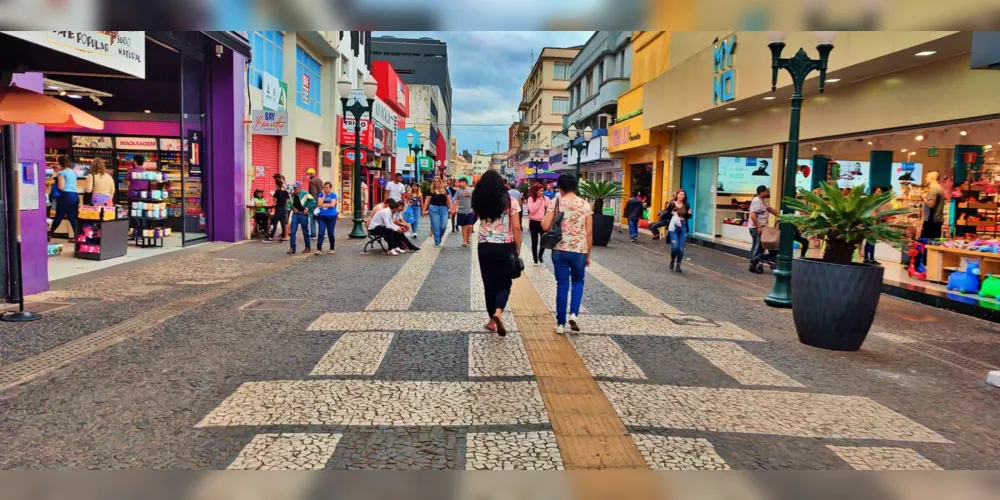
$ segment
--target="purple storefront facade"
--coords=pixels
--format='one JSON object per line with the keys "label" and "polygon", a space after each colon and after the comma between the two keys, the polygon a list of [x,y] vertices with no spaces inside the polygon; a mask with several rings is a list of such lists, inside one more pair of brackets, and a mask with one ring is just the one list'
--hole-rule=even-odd
{"label": "purple storefront facade", "polygon": [[[205,236],[201,241],[235,242],[245,239],[248,215],[245,206],[245,193],[247,189],[245,118],[246,71],[250,46],[244,50],[239,36],[226,32],[188,32],[187,38],[196,40],[201,37],[202,46],[214,50],[190,64],[195,68],[192,77],[181,83],[180,93],[198,93],[198,102],[192,106],[185,97],[182,106],[186,117],[189,109],[203,119],[191,123],[132,120],[106,120],[106,128],[101,131],[22,125],[16,126],[16,149],[18,162],[38,163],[43,181],[46,158],[46,133],[187,137],[190,131],[195,131],[202,136],[200,159],[203,173]],[[45,182],[37,182],[38,198],[42,202],[37,210],[20,210],[23,286],[25,296],[49,290],[47,244],[47,228]],[[15,75],[14,85],[37,92],[43,92],[43,73],[26,73]],[[226,47],[217,55],[214,49],[217,44]],[[199,242],[186,238],[185,244]],[[45,68],[46,75],[56,68]],[[191,91],[190,86],[201,87]],[[190,83],[197,78],[199,83]]]}

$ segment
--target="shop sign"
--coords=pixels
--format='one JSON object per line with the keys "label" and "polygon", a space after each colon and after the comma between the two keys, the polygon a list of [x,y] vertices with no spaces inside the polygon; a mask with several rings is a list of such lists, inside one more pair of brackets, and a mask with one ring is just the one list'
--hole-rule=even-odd
{"label": "shop sign", "polygon": [[71,141],[73,149],[75,148],[113,149],[112,141],[113,142],[111,137],[101,136],[72,136]]}
{"label": "shop sign", "polygon": [[145,31],[2,31],[2,33],[30,42],[124,73],[140,78],[145,78]]}
{"label": "shop sign", "polygon": [[202,171],[202,159],[201,155],[202,135],[200,131],[194,130],[189,130],[187,139],[189,146],[189,173],[191,177],[201,177]]}
{"label": "shop sign", "polygon": [[433,161],[430,157],[422,156],[418,160],[418,167],[421,171],[428,170],[433,170]]}
{"label": "shop sign", "polygon": [[302,90],[301,88],[302,95],[302,99],[303,103],[307,104],[309,103],[310,91],[311,84],[310,81],[310,77],[307,73],[302,73]]}
{"label": "shop sign", "polygon": [[181,139],[165,138],[160,138],[159,141],[159,149],[162,151],[181,151]]}
{"label": "shop sign", "polygon": [[933,148],[928,148],[927,155],[929,157],[938,157],[939,155],[939,149],[936,147],[931,147]]}
{"label": "shop sign", "polygon": [[[352,163],[353,165],[355,154],[353,150],[345,150],[344,154],[346,163]],[[360,152],[360,160],[362,165],[367,164],[368,160],[367,155],[367,151],[362,149]]]}
{"label": "shop sign", "polygon": [[385,128],[380,124],[376,123],[374,128],[373,141],[373,149],[377,156],[381,155],[383,151],[383,147],[384,135]]}
{"label": "shop sign", "polygon": [[[587,149],[580,158],[581,163],[600,160],[606,160],[610,159],[609,148],[603,137],[595,137],[590,142]],[[573,149],[569,149],[567,155],[567,165],[575,165],[577,161],[577,151]]]}
{"label": "shop sign", "polygon": [[735,34],[726,39],[722,40],[714,47],[714,71],[715,75],[713,78],[713,104],[735,100],[735,80],[733,66],[733,54],[737,39]]}
{"label": "shop sign", "polygon": [[288,122],[287,111],[252,110],[252,135],[288,136]]}
{"label": "shop sign", "polygon": [[373,107],[371,112],[376,122],[382,124],[386,129],[395,130],[397,126],[397,114],[390,109],[381,99],[376,98],[376,99],[373,103]]}
{"label": "shop sign", "polygon": [[270,73],[262,72],[262,90],[263,94],[262,103],[263,110],[278,111],[285,111],[287,108],[287,83],[278,79]]}
{"label": "shop sign", "polygon": [[651,144],[651,136],[650,131],[642,129],[642,124],[641,117],[634,117],[611,126],[609,130],[609,151],[615,152]]}
{"label": "shop sign", "polygon": [[115,140],[115,148],[122,150],[153,151],[158,149],[157,139],[150,137],[117,137]]}
{"label": "shop sign", "polygon": [[[355,139],[355,120],[352,116],[351,118],[338,117],[340,144],[353,146]],[[371,148],[373,145],[373,134],[371,122],[368,118],[360,120],[360,145]]]}

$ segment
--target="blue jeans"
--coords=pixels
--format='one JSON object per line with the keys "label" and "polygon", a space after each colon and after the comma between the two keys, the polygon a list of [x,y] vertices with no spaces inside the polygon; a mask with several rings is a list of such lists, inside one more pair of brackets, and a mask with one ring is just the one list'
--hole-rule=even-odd
{"label": "blue jeans", "polygon": [[684,251],[686,244],[687,228],[682,224],[679,228],[670,231],[669,236],[671,243],[671,253],[672,261],[675,257],[679,263],[684,257]]}
{"label": "blue jeans", "polygon": [[628,223],[629,235],[630,239],[634,239],[638,238],[639,234],[639,220],[628,219]]}
{"label": "blue jeans", "polygon": [[80,198],[78,192],[71,192],[63,191],[55,200],[56,213],[51,227],[49,233],[50,235],[54,233],[64,219],[69,221],[71,228],[67,233],[67,238],[71,234],[75,239],[78,229],[78,215],[80,202]]}
{"label": "blue jeans", "polygon": [[406,216],[411,220],[407,220],[411,225],[413,233],[417,233],[421,216],[421,207],[419,206],[409,205],[406,210],[407,212]]}
{"label": "blue jeans", "polygon": [[307,215],[309,219],[310,235],[315,238],[319,234],[318,223],[318,217],[311,213]]}
{"label": "blue jeans", "polygon": [[290,249],[294,251],[296,250],[297,229],[301,226],[303,233],[306,250],[310,250],[311,246],[309,226],[309,216],[304,213],[293,213],[291,221],[290,244]]}
{"label": "blue jeans", "polygon": [[337,216],[333,215],[321,215],[314,218],[318,221],[317,246],[317,251],[321,250],[324,240],[324,236],[328,235],[330,243],[329,246],[332,251],[335,247],[334,238],[335,228],[337,221]]}
{"label": "blue jeans", "polygon": [[429,208],[429,213],[432,232],[435,244],[439,245],[447,228],[448,218],[448,208],[445,206],[439,206],[431,205]]}
{"label": "blue jeans", "polygon": [[570,295],[570,288],[572,288],[569,307],[569,312],[578,316],[583,296],[585,272],[587,259],[587,255],[582,253],[553,250],[551,258],[557,283],[556,300],[557,325],[565,325],[567,320],[567,295]]}

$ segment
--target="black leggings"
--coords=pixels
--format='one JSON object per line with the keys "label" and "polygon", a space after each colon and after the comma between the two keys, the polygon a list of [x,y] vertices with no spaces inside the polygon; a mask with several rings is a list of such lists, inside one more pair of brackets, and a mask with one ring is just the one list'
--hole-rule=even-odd
{"label": "black leggings", "polygon": [[281,224],[282,230],[281,237],[283,237],[287,231],[287,209],[276,208],[270,219],[271,227],[269,237],[273,239],[279,223]]}
{"label": "black leggings", "polygon": [[533,220],[529,220],[529,229],[530,233],[533,262],[536,263],[542,262],[545,248],[540,246],[539,243],[540,237],[544,232],[542,228],[541,221]]}
{"label": "black leggings", "polygon": [[416,249],[415,245],[404,235],[397,231],[392,230],[383,226],[380,226],[370,229],[370,232],[381,235],[387,244],[389,250],[397,249],[401,249],[405,250],[410,249]]}
{"label": "black leggings", "polygon": [[482,243],[478,244],[478,253],[480,270],[484,286],[486,307],[488,314],[491,318],[497,309],[506,310],[512,284],[512,261],[515,251],[513,243]]}
{"label": "black leggings", "polygon": [[809,248],[810,243],[808,238],[806,238],[797,230],[794,235],[794,241],[800,243],[800,257],[805,258]]}

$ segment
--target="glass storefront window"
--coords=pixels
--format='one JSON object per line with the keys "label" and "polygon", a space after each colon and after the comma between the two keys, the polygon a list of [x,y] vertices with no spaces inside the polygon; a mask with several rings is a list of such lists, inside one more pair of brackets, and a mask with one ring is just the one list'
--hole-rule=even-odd
{"label": "glass storefront window", "polygon": [[694,232],[711,237],[716,236],[714,227],[716,198],[715,191],[718,173],[718,158],[700,158],[698,162],[695,203],[695,223]]}
{"label": "glass storefront window", "polygon": [[181,187],[182,195],[181,225],[185,244],[195,241],[208,239],[208,219],[206,210],[211,169],[209,162],[207,131],[208,108],[206,96],[207,77],[204,63],[184,55],[181,68],[182,94],[181,135],[184,146]]}

